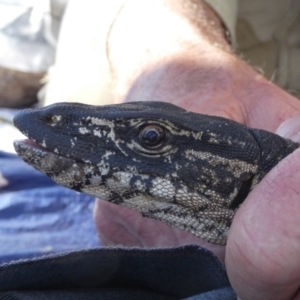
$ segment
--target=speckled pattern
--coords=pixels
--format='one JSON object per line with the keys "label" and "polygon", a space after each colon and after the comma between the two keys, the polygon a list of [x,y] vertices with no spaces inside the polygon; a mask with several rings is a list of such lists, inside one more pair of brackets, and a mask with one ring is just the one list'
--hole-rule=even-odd
{"label": "speckled pattern", "polygon": [[262,130],[252,129],[227,119],[188,112],[171,104],[160,102],[136,102],[116,105],[102,106],[91,106],[75,103],[59,103],[40,109],[23,110],[14,118],[14,125],[32,141],[17,141],[14,147],[23,160],[50,177],[58,184],[117,204],[137,210],[147,217],[157,219],[184,230],[215,244],[225,244],[233,216],[252,188],[283,158],[298,148],[299,144]]}

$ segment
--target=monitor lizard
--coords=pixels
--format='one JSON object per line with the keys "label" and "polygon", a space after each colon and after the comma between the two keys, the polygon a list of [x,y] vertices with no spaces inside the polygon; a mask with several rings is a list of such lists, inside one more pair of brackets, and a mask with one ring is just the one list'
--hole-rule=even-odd
{"label": "monitor lizard", "polygon": [[255,186],[278,162],[298,148],[300,144],[263,130],[253,129],[228,119],[189,112],[170,103],[158,102],[134,102],[121,104],[102,106],[92,106],[76,103],[58,103],[44,108],[23,110],[14,117],[14,125],[30,139],[14,142],[16,152],[30,165],[49,176],[57,183],[65,187],[100,198],[107,201],[139,211],[143,216],[163,221],[173,226],[187,231],[211,243],[222,245],[226,244],[228,232],[236,210]]}

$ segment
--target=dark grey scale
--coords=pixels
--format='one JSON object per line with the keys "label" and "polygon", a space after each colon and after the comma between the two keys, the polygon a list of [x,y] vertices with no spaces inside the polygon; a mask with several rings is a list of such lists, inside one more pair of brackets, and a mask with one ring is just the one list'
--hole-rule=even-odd
{"label": "dark grey scale", "polygon": [[83,189],[85,185],[82,181],[82,183],[73,183],[70,187],[70,189],[72,189],[76,191],[81,192],[82,188]]}
{"label": "dark grey scale", "polygon": [[116,204],[116,205],[120,205],[125,202],[124,201],[123,199],[119,194],[112,191],[111,195],[110,196],[110,202]]}

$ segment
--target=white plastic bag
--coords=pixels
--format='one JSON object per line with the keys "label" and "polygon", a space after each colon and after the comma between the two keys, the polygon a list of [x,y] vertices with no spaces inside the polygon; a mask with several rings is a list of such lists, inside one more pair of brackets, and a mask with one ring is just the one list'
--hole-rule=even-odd
{"label": "white plastic bag", "polygon": [[0,106],[5,107],[17,107],[29,105],[37,101],[36,93],[42,85],[41,80],[49,68],[54,62],[57,37],[63,13],[67,0],[0,0],[0,102]]}
{"label": "white plastic bag", "polygon": [[51,17],[50,10],[50,0],[0,0],[0,65],[7,68],[28,72],[45,72],[54,61],[56,41],[57,36],[53,32],[52,27],[52,23],[57,21]]}

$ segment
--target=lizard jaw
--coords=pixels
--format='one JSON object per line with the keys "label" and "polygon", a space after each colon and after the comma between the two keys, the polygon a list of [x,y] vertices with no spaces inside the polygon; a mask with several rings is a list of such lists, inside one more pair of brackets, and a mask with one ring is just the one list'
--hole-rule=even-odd
{"label": "lizard jaw", "polygon": [[47,149],[31,140],[19,140],[14,142],[14,146],[17,153],[24,161],[39,171],[50,177],[53,181],[62,186],[68,188],[91,195],[92,196],[100,198],[106,201],[114,202],[115,196],[109,189],[105,187],[105,183],[103,180],[103,176],[99,172],[99,168],[100,167],[57,154],[52,151]]}
{"label": "lizard jaw", "polygon": [[[59,155],[29,139],[14,141],[14,146],[15,150],[20,157],[27,163],[39,171],[49,176],[53,180],[57,183],[65,187],[73,189],[80,191],[80,185],[82,181],[82,174],[80,170],[85,166],[82,162],[78,162],[74,159]],[[78,185],[78,188],[75,186]]]}
{"label": "lizard jaw", "polygon": [[36,169],[48,175],[50,173],[56,173],[55,166],[59,166],[61,168],[63,162],[65,167],[70,166],[76,161],[73,159],[61,156],[42,146],[29,139],[25,139],[21,140],[14,141],[14,146],[15,150],[20,157],[27,163]]}

